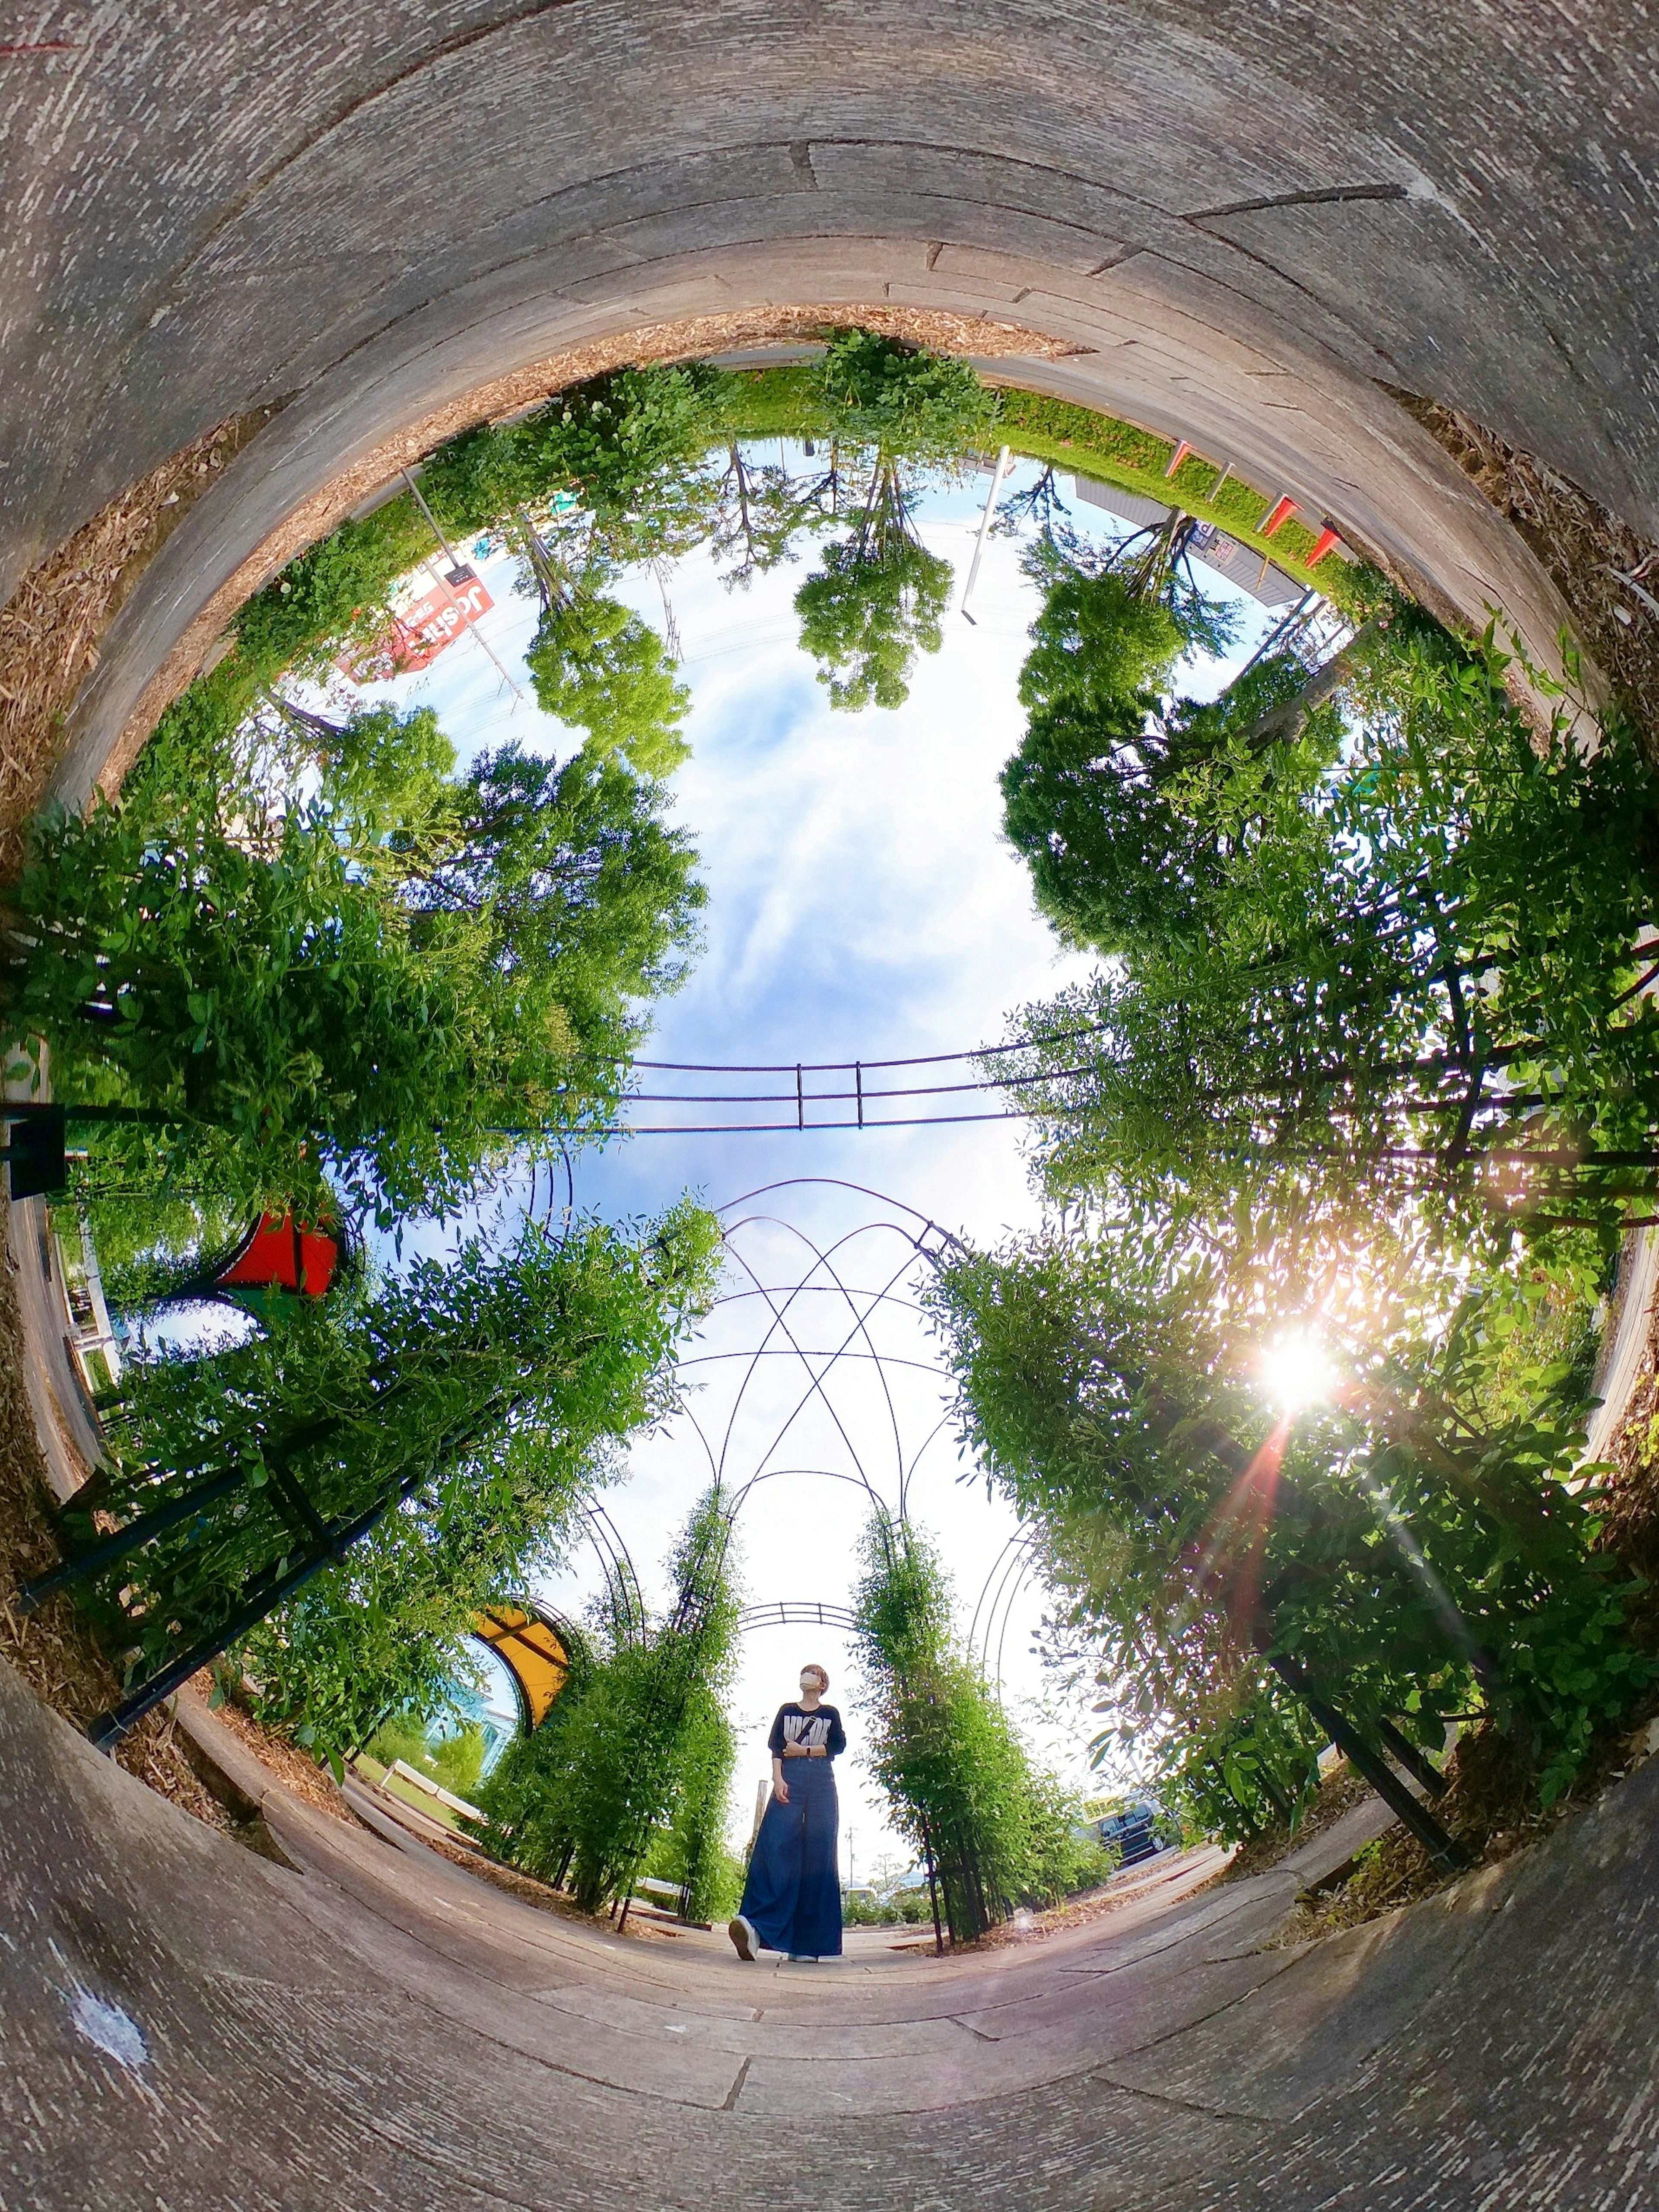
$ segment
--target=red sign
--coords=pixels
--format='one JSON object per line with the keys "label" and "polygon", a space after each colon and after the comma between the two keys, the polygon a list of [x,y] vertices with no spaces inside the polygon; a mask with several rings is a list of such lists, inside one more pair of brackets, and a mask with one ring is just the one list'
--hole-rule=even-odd
{"label": "red sign", "polygon": [[353,681],[359,684],[381,681],[425,667],[494,605],[487,588],[469,566],[455,568],[397,617],[362,654],[340,656],[336,664]]}

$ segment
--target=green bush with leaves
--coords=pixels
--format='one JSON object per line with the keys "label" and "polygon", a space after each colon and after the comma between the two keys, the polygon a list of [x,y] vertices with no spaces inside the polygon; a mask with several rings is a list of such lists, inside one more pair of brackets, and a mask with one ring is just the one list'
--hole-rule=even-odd
{"label": "green bush with leaves", "polygon": [[586,731],[588,741],[599,754],[618,752],[641,776],[665,777],[683,762],[690,750],[678,731],[691,702],[689,690],[676,680],[662,641],[639,617],[614,599],[584,595],[546,611],[526,658],[538,702],[546,712]]}
{"label": "green bush with leaves", "polygon": [[813,377],[823,434],[871,451],[882,460],[896,459],[951,465],[985,449],[994,439],[1000,409],[1000,394],[981,386],[969,365],[864,330],[845,329],[834,333]]}
{"label": "green bush with leaves", "polygon": [[599,1621],[592,1644],[537,1731],[508,1748],[480,1789],[481,1835],[492,1850],[541,1878],[568,1887],[589,1911],[626,1894],[648,1863],[670,1863],[684,1889],[687,1917],[710,1918],[731,1886],[724,1823],[736,1746],[722,1706],[736,1649],[738,1603],[732,1577],[729,1525],[718,1492],[710,1492],[696,1509],[672,1558],[677,1603],[668,1619],[653,1626],[613,1610]]}
{"label": "green bush with leaves", "polygon": [[878,1508],[865,1534],[862,1574],[854,1595],[855,1638],[871,1729],[872,1770],[888,1796],[894,1825],[936,1868],[943,1913],[954,1942],[974,1942],[1018,1903],[1049,1903],[1089,1879],[1098,1860],[1091,1844],[1073,1835],[1078,1811],[1052,1780],[1036,1771],[991,1690],[954,1640],[950,1588],[933,1550],[911,1525],[895,1522]]}
{"label": "green bush with leaves", "polygon": [[842,1902],[843,1923],[848,1926],[917,1926],[931,1921],[932,1899],[926,1886],[898,1891],[884,1899],[872,1899],[854,1892],[844,1892]]}
{"label": "green bush with leaves", "polygon": [[425,1723],[404,1713],[382,1723],[365,1747],[370,1756],[389,1769],[398,1759],[422,1773],[454,1795],[468,1800],[481,1780],[487,1747],[483,1729],[477,1722],[468,1722],[449,1733],[435,1732]]}
{"label": "green bush with leaves", "polygon": [[1382,1220],[1414,1222],[1444,1245],[1493,1256],[1520,1236],[1549,1254],[1582,1226],[1610,1246],[1659,1185],[1659,1005],[1643,991],[1653,964],[1640,947],[1655,919],[1659,787],[1622,727],[1585,747],[1564,709],[1547,740],[1533,733],[1504,687],[1507,664],[1491,637],[1464,648],[1415,611],[1399,607],[1349,647],[1345,727],[1271,709],[1244,729],[1210,717],[1207,757],[1192,756],[1179,714],[1144,738],[1103,728],[1101,757],[1047,785],[1048,828],[1029,781],[1011,786],[1011,826],[1036,859],[1042,894],[1073,935],[1119,955],[1089,983],[1021,1015],[1012,1034],[1032,1047],[1004,1060],[1042,1130],[1043,1176],[1054,1194],[1144,1206],[1212,1237],[1244,1221],[1257,1249],[1285,1238],[1332,1246]]}
{"label": "green bush with leaves", "polygon": [[1189,1774],[1193,1758],[1237,1758],[1249,1737],[1260,1766],[1299,1792],[1316,1735],[1267,1725],[1265,1711],[1303,1680],[1373,1737],[1387,1724],[1438,1750],[1446,1716],[1482,1708],[1535,1765],[1546,1802],[1571,1779],[1596,1732],[1626,1711],[1654,1671],[1627,1634],[1628,1583],[1598,1547],[1597,1492],[1577,1485],[1584,1407],[1546,1376],[1526,1412],[1509,1412],[1489,1394],[1492,1337],[1475,1326],[1480,1297],[1471,1297],[1435,1340],[1358,1341],[1328,1407],[1277,1419],[1257,1377],[1261,1316],[1227,1318],[1213,1272],[1149,1235],[1107,1229],[1088,1235],[1048,1234],[941,1265],[928,1295],[957,1375],[963,1436],[1037,1533],[1048,1573],[1066,1600],[1065,1629],[1092,1641],[1103,1686],[1133,1733],[1169,1744],[1173,1771]]}
{"label": "green bush with leaves", "polygon": [[[322,1302],[297,1300],[281,1328],[204,1354],[133,1363],[110,1428],[118,1461],[97,1501],[129,1531],[129,1549],[96,1577],[93,1599],[115,1648],[132,1650],[135,1674],[234,1637],[267,1719],[304,1729],[336,1755],[355,1747],[392,1711],[431,1716],[448,1709],[448,1681],[471,1671],[465,1644],[479,1607],[556,1555],[569,1514],[608,1471],[608,1450],[672,1404],[672,1364],[681,1336],[708,1298],[715,1230],[708,1217],[684,1205],[630,1232],[581,1224],[559,1243],[532,1226],[499,1258],[469,1243],[449,1265],[417,1261],[401,1278]],[[81,1543],[98,1536],[80,1515],[70,1525]]]}
{"label": "green bush with leaves", "polygon": [[421,823],[384,837],[363,832],[362,773],[338,812],[320,797],[252,830],[233,785],[187,808],[155,769],[130,801],[37,821],[8,939],[3,1012],[13,1045],[46,1039],[59,1093],[167,1115],[181,1173],[204,1145],[222,1194],[246,1208],[295,1206],[313,1219],[330,1211],[329,1184],[387,1223],[413,1210],[453,1211],[519,1129],[550,1142],[610,1119],[644,1002],[678,981],[703,896],[686,839],[660,823],[661,793],[616,763],[582,752],[562,768],[507,749],[434,788]]}

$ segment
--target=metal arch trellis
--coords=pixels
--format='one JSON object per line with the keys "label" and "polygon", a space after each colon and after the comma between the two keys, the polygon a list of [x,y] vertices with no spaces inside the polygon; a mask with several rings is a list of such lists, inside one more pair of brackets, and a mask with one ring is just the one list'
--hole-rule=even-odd
{"label": "metal arch trellis", "polygon": [[[863,1466],[839,1413],[823,1386],[824,1380],[854,1340],[861,1337],[872,1354],[877,1354],[877,1370],[893,1430],[896,1450],[902,1456],[897,1416],[876,1346],[869,1331],[867,1316],[853,1306],[853,1324],[840,1344],[828,1353],[811,1352],[801,1344],[788,1320],[789,1310],[801,1293],[799,1290],[780,1305],[769,1299],[773,1318],[760,1345],[755,1348],[729,1416],[720,1455],[722,1470],[738,1414],[775,1332],[787,1338],[788,1350],[799,1358],[808,1377],[808,1386],[757,1462],[763,1468],[814,1398],[821,1403],[854,1463],[863,1475]],[[822,1267],[834,1282],[838,1282],[830,1255],[822,1252],[791,1224],[780,1223],[814,1253],[815,1268]],[[734,1249],[731,1231],[726,1242],[737,1263],[754,1280],[753,1272]],[[913,1262],[908,1259],[883,1287],[889,1291]],[[854,1231],[830,1249],[832,1253],[864,1231]],[[822,1365],[814,1366],[814,1359],[822,1360]],[[770,1219],[774,1217],[749,1217]]]}
{"label": "metal arch trellis", "polygon": [[[969,1650],[977,1652],[982,1648],[988,1651],[998,1600],[992,1596],[993,1588],[1026,1540],[1023,1528],[1006,1540],[988,1570],[974,1610],[969,1630]],[[981,1619],[986,1622],[986,1635],[982,1646],[980,1632]]]}
{"label": "metal arch trellis", "polygon": [[[758,1299],[770,1316],[759,1344],[744,1351],[692,1355],[684,1368],[741,1359],[746,1364],[717,1449],[690,1406],[681,1407],[702,1445],[716,1492],[726,1492],[722,1522],[728,1533],[744,1503],[761,1483],[787,1477],[842,1480],[861,1489],[892,1525],[905,1525],[912,1482],[926,1452],[951,1424],[947,1409],[907,1456],[888,1370],[943,1373],[937,1363],[900,1357],[881,1349],[870,1326],[878,1310],[892,1305],[914,1313],[922,1309],[895,1287],[918,1259],[934,1261],[961,1241],[918,1209],[883,1193],[832,1176],[786,1178],[744,1194],[722,1206],[726,1247],[748,1279],[748,1286],[716,1299],[717,1307]],[[828,1392],[829,1379],[842,1363],[856,1361],[875,1366],[894,1439],[896,1510],[875,1482]],[[861,1223],[824,1248],[779,1214],[758,1212],[728,1218],[737,1209],[781,1189],[813,1185],[845,1188],[908,1217],[913,1227],[891,1219]],[[738,1419],[749,1389],[765,1358],[798,1358],[807,1371],[808,1383],[741,1483],[730,1489],[727,1471]],[[1003,1650],[1014,1603],[1030,1573],[1030,1535],[1022,1530],[1003,1547],[980,1595],[969,1642],[978,1662],[1000,1696]],[[852,1468],[772,1466],[767,1463],[814,1400],[823,1405]],[[765,1284],[732,1243],[738,1231],[763,1224],[780,1229],[805,1247],[811,1262],[793,1285]],[[908,1249],[902,1264],[878,1286],[849,1285],[836,1266],[836,1257],[848,1243],[883,1231],[898,1236]],[[799,1302],[819,1295],[841,1300],[852,1317],[841,1340],[821,1351],[805,1345],[791,1320]],[[855,1625],[850,1607],[832,1607],[844,1626]],[[775,1617],[770,1606],[746,1609],[757,1620]],[[982,1646],[976,1643],[981,1614],[986,1621]],[[992,1637],[996,1637],[996,1663],[992,1668]],[[827,1618],[822,1607],[811,1618]]]}
{"label": "metal arch trellis", "polygon": [[[809,1477],[848,1482],[865,1492],[889,1532],[905,1526],[910,1487],[923,1456],[951,1422],[946,1410],[908,1454],[887,1369],[944,1374],[939,1364],[884,1352],[870,1324],[885,1306],[920,1310],[896,1286],[919,1261],[936,1261],[961,1242],[917,1209],[836,1177],[792,1177],[745,1194],[721,1209],[725,1249],[747,1282],[716,1301],[720,1306],[758,1302],[767,1316],[760,1343],[746,1352],[693,1355],[683,1367],[741,1358],[744,1367],[717,1444],[684,1399],[678,1410],[698,1438],[709,1468],[714,1510],[695,1558],[684,1569],[676,1604],[656,1635],[696,1635],[705,1625],[737,1516],[759,1484],[777,1479]],[[909,1219],[866,1221],[823,1248],[793,1223],[769,1212],[733,1213],[775,1191],[804,1184],[831,1185],[875,1199]],[[891,1432],[897,1513],[874,1480],[830,1393],[830,1380],[843,1361],[874,1365]],[[805,1386],[742,1481],[732,1486],[728,1471],[742,1407],[767,1358],[798,1358],[806,1373]],[[607,1583],[614,1616],[641,1644],[653,1639],[637,1577],[620,1536],[602,1507],[592,1500],[583,1507]],[[764,1224],[780,1230],[805,1247],[811,1263],[793,1285],[770,1285],[736,1246],[743,1230]],[[858,1620],[852,1607],[820,1600],[776,1600],[744,1606],[738,1619],[739,1632],[774,1625],[817,1625],[855,1632]],[[769,1464],[809,1405],[822,1405],[849,1464],[844,1467]],[[901,1265],[877,1285],[852,1285],[836,1262],[847,1246],[882,1233],[898,1236],[906,1249]],[[838,1340],[822,1351],[807,1344],[795,1318],[798,1305],[822,1296],[838,1300],[850,1318]],[[991,1598],[984,1656],[1000,1606],[1004,1635],[1024,1565],[1018,1537],[999,1557],[1001,1581]],[[613,1912],[625,1922],[633,1880],[649,1840],[650,1818],[642,1807],[638,1832],[629,1836]],[[686,1693],[665,1677],[648,1692],[650,1729],[675,1725],[669,1705]],[[995,1688],[1000,1696],[1000,1642]],[[982,1590],[975,1624],[987,1601]]]}
{"label": "metal arch trellis", "polygon": [[611,1619],[628,1644],[642,1646],[649,1630],[641,1583],[626,1546],[606,1510],[593,1499],[584,1500],[580,1510],[588,1525],[589,1535],[605,1579]]}
{"label": "metal arch trellis", "polygon": [[[925,1453],[951,1424],[946,1410],[907,1457],[888,1370],[942,1373],[937,1364],[884,1352],[871,1332],[872,1316],[886,1306],[921,1311],[895,1287],[918,1260],[935,1261],[962,1241],[921,1211],[884,1193],[834,1176],[787,1177],[746,1192],[720,1206],[726,1246],[748,1279],[748,1286],[717,1298],[717,1308],[758,1299],[771,1316],[759,1344],[745,1351],[693,1354],[682,1368],[741,1360],[746,1364],[717,1449],[689,1404],[680,1408],[702,1447],[716,1494],[726,1493],[722,1521],[728,1533],[748,1497],[762,1481],[806,1476],[850,1482],[900,1526],[907,1521],[910,1487]],[[874,1481],[825,1386],[836,1367],[854,1360],[875,1366],[895,1443],[896,1510]],[[742,1405],[764,1358],[799,1359],[808,1382],[742,1482],[732,1489],[726,1468]],[[794,1224],[776,1214],[757,1212],[729,1218],[737,1209],[775,1193],[805,1186],[846,1189],[909,1218],[912,1227],[893,1219],[862,1222],[823,1248]],[[990,1642],[1000,1611],[1001,1628],[994,1679],[1000,1693],[1001,1650],[1012,1605],[1029,1571],[1029,1562],[1016,1557],[1030,1547],[1023,1532],[1003,1548],[979,1597],[969,1643],[974,1650],[980,1617],[991,1600],[980,1662],[990,1675]],[[853,1469],[769,1466],[769,1461],[814,1400],[826,1411]],[[732,1239],[744,1228],[762,1224],[777,1227],[805,1248],[812,1263],[793,1285],[766,1284],[736,1249]],[[849,1285],[836,1266],[836,1255],[854,1241],[884,1231],[899,1237],[908,1249],[902,1264],[877,1287]],[[842,1340],[822,1351],[805,1345],[791,1322],[792,1310],[803,1298],[835,1297],[846,1305],[852,1321]],[[1000,1573],[1002,1579],[993,1598],[990,1586]]]}
{"label": "metal arch trellis", "polygon": [[825,1626],[849,1632],[856,1627],[856,1617],[851,1608],[815,1601],[779,1600],[757,1602],[742,1609],[738,1624],[742,1633],[775,1626]]}
{"label": "metal arch trellis", "polygon": [[[574,1215],[574,1168],[568,1145],[562,1135],[557,1141],[566,1190],[562,1210],[563,1227],[561,1241],[568,1237]],[[547,1160],[548,1193],[545,1206],[539,1217],[543,1229],[550,1229],[558,1194],[553,1162]],[[530,1190],[525,1204],[526,1217],[534,1221],[538,1217],[537,1201],[539,1171],[543,1163],[538,1156],[532,1156]]]}
{"label": "metal arch trellis", "polygon": [[[923,1455],[949,1425],[945,1413],[909,1452],[887,1369],[943,1373],[937,1364],[884,1352],[872,1328],[872,1316],[887,1305],[918,1310],[897,1286],[919,1260],[935,1260],[960,1242],[919,1210],[836,1177],[791,1178],[745,1194],[722,1208],[726,1249],[746,1281],[716,1304],[759,1303],[767,1316],[760,1343],[744,1352],[693,1355],[686,1367],[741,1358],[744,1368],[717,1443],[689,1404],[680,1406],[707,1459],[716,1510],[684,1574],[672,1611],[654,1635],[696,1634],[705,1625],[723,1555],[744,1503],[763,1481],[805,1477],[846,1481],[864,1492],[888,1526],[896,1525],[892,1501],[874,1480],[830,1392],[831,1377],[842,1363],[858,1360],[875,1367],[891,1437],[897,1525],[902,1526],[911,1485]],[[802,1184],[834,1185],[873,1199],[902,1218],[862,1223],[824,1247],[777,1213],[737,1212],[774,1192]],[[798,1358],[806,1373],[805,1385],[740,1482],[732,1486],[728,1471],[743,1405],[767,1358]],[[629,1641],[642,1645],[653,1638],[638,1577],[620,1534],[603,1506],[591,1498],[581,1508],[605,1582],[612,1620]],[[743,1231],[763,1224],[779,1229],[805,1248],[810,1261],[801,1279],[787,1286],[769,1283],[737,1247]],[[823,1407],[848,1463],[844,1467],[769,1464],[808,1407],[816,1401]],[[807,1622],[852,1631],[858,1625],[852,1607],[821,1600],[777,1600],[744,1607],[739,1629]],[[878,1284],[853,1285],[836,1262],[842,1251],[856,1242],[883,1233],[898,1237],[905,1249],[900,1266]],[[824,1297],[836,1300],[847,1311],[846,1329],[824,1350],[810,1346],[795,1317],[802,1303]],[[644,1826],[629,1841],[617,1911],[624,1916],[634,1870],[649,1839]],[[651,1727],[673,1724],[665,1702],[675,1694],[666,1681],[652,1693]]]}
{"label": "metal arch trellis", "polygon": [[[992,1684],[1000,1701],[1002,1694],[1004,1650],[1015,1603],[1034,1571],[1035,1532],[1022,1526],[1006,1543],[990,1570],[982,1586],[969,1632],[969,1649],[976,1656],[981,1671]],[[985,1623],[982,1640],[978,1634],[981,1615]],[[995,1661],[992,1663],[992,1638],[995,1636]]]}

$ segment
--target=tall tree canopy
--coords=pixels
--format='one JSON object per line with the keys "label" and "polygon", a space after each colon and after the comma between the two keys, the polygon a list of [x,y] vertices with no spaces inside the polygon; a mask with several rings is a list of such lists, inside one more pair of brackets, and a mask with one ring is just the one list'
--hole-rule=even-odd
{"label": "tall tree canopy", "polygon": [[679,730],[690,703],[690,690],[677,680],[662,639],[625,605],[610,597],[585,595],[547,609],[526,658],[538,702],[546,712],[584,730],[595,751],[619,753],[641,776],[665,777],[687,757],[689,749]]}
{"label": "tall tree canopy", "polygon": [[319,1208],[323,1173],[381,1217],[460,1203],[511,1127],[580,1128],[608,1114],[647,1000],[677,981],[703,896],[684,836],[662,827],[659,787],[584,750],[562,769],[507,748],[449,781],[425,776],[419,820],[365,801],[362,774],[314,798],[276,805],[234,780],[171,779],[160,758],[129,797],[81,819],[59,813],[37,822],[6,939],[4,1023],[15,1047],[40,1036],[52,1046],[57,1091],[177,1115],[177,1146],[204,1150],[239,1202]]}
{"label": "tall tree canopy", "polygon": [[928,552],[916,534],[896,462],[882,461],[873,471],[862,511],[850,536],[825,547],[821,568],[804,581],[795,597],[803,648],[817,660],[833,707],[854,713],[873,705],[891,709],[902,706],[917,653],[939,651],[943,641],[941,619],[949,599],[952,573],[949,562]]}
{"label": "tall tree canopy", "polygon": [[1086,1237],[1054,1230],[997,1251],[953,1258],[939,1270],[929,1298],[951,1351],[963,1437],[1032,1528],[1064,1607],[1062,1634],[1098,1655],[1100,1683],[1130,1728],[1181,1771],[1195,1745],[1220,1756],[1255,1719],[1290,1756],[1288,1784],[1323,1731],[1285,1723],[1303,1684],[1375,1735],[1396,1723],[1438,1750],[1443,1715],[1482,1708],[1538,1766],[1547,1794],[1571,1778],[1598,1726],[1618,1716],[1653,1670],[1626,1635],[1626,1597],[1615,1563],[1596,1551],[1597,1502],[1576,1486],[1586,1373],[1547,1374],[1518,1405],[1495,1386],[1514,1289],[1498,1283],[1472,1295],[1436,1341],[1423,1339],[1405,1311],[1389,1327],[1361,1285],[1328,1405],[1291,1419],[1275,1409],[1261,1376],[1262,1316],[1228,1310],[1213,1273],[1164,1239],[1108,1228]]}
{"label": "tall tree canopy", "polygon": [[915,528],[908,468],[920,463],[958,465],[992,438],[999,404],[965,364],[905,347],[872,333],[848,330],[832,338],[818,374],[820,410],[832,441],[852,452],[866,487],[852,533],[826,547],[820,567],[796,593],[803,648],[817,661],[833,706],[848,711],[902,706],[916,653],[939,652],[951,580],[951,564],[926,550]]}
{"label": "tall tree canopy", "polygon": [[1466,651],[1419,617],[1356,640],[1346,678],[1347,728],[1322,708],[1288,740],[1267,743],[1212,718],[1213,750],[1173,766],[1158,738],[1128,740],[1126,765],[1093,768],[1062,790],[1048,841],[1027,821],[1039,881],[1079,937],[1120,955],[1089,984],[1022,1016],[1016,1035],[1066,1038],[1011,1057],[1043,1133],[1045,1174],[1055,1191],[1121,1193],[1210,1224],[1249,1220],[1255,1242],[1335,1231],[1406,1206],[1480,1242],[1589,1224],[1610,1234],[1651,1202],[1659,1109],[1659,1007],[1644,991],[1655,918],[1656,786],[1627,732],[1613,726],[1593,750],[1578,742],[1565,713],[1546,740],[1532,731],[1504,689],[1504,661],[1492,642]]}
{"label": "tall tree canopy", "polygon": [[954,464],[986,447],[994,436],[999,406],[997,393],[981,386],[969,365],[868,331],[848,328],[833,334],[816,377],[823,431],[830,437],[872,452],[878,459]]}
{"label": "tall tree canopy", "polygon": [[[478,1605],[544,1564],[578,1498],[608,1475],[608,1448],[664,1414],[674,1401],[671,1364],[683,1334],[710,1296],[715,1233],[711,1218],[685,1204],[626,1233],[587,1223],[557,1242],[532,1224],[499,1257],[470,1243],[452,1262],[417,1261],[398,1279],[321,1301],[301,1300],[272,1332],[200,1354],[135,1362],[111,1424],[118,1462],[99,1504],[126,1532],[97,1584],[113,1629],[155,1668],[219,1638],[244,1638],[270,1716],[305,1721],[337,1750],[362,1741],[387,1709],[435,1710]],[[83,1545],[111,1541],[87,1524]]]}

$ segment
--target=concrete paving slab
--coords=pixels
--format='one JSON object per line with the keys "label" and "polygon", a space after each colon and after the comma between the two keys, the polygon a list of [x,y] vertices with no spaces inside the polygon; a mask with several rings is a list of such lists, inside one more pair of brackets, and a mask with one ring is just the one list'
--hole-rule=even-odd
{"label": "concrete paving slab", "polygon": [[[1542,2204],[1630,2212],[1659,2153],[1650,1993],[1659,1972],[1659,1771],[1646,1770],[1536,1853],[1390,1921],[1303,1951],[1209,1955],[1238,1919],[1213,1916],[1225,1893],[1152,1903],[1063,1947],[901,1966],[878,1987],[802,1967],[749,1975],[714,1953],[680,1955],[552,1920],[421,1850],[405,1853],[272,1791],[264,1802],[299,1869],[285,1872],[190,1821],[97,1756],[0,1668],[0,2187],[5,2210],[308,2212],[347,2203],[404,2212],[499,2212],[502,2204],[594,2212],[748,2203],[826,2212],[1307,2212],[1350,2201],[1371,2212],[1531,2212]],[[119,2008],[145,2040],[137,2071],[88,2043],[71,2010],[80,1991]],[[1232,1886],[1265,1911],[1289,1878]]]}

